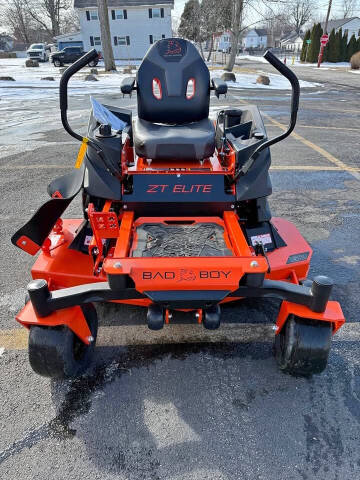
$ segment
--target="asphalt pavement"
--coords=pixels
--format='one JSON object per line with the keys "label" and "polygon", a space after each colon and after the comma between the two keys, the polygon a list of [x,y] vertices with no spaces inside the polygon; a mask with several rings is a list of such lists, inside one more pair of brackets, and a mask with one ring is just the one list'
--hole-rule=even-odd
{"label": "asphalt pavement", "polygon": [[[183,314],[150,341],[144,341],[145,311],[138,307],[99,305],[98,310],[104,340],[97,348],[93,368],[79,380],[53,381],[35,375],[28,365],[26,347],[13,318],[23,301],[33,259],[11,245],[10,236],[47,199],[46,186],[53,178],[70,170],[74,164],[78,146],[61,128],[56,101],[24,101],[15,98],[12,104],[1,105],[0,170],[1,203],[0,208],[1,268],[0,283],[0,478],[11,480],[115,479],[124,480],[271,480],[347,480],[360,478],[360,329],[359,322],[360,155],[359,142],[360,88],[326,72],[325,86],[303,90],[296,134],[273,147],[271,177],[274,190],[269,202],[274,216],[281,216],[295,223],[314,249],[310,277],[320,274],[331,276],[336,284],[332,297],[340,301],[349,326],[346,335],[335,336],[327,370],[321,375],[309,379],[293,378],[278,371],[272,354],[271,327],[276,318],[279,303],[271,300],[248,300],[223,307],[223,326],[215,342],[203,335],[202,326],[189,325],[190,318]],[[280,134],[288,120],[290,91],[232,90],[224,100],[211,99],[212,114],[225,106],[235,107],[252,102],[262,108],[269,136]],[[71,100],[72,125],[85,131],[89,98],[77,97]],[[118,92],[97,99],[136,109],[135,99],[122,99]],[[79,204],[75,201],[65,215],[80,215]],[[131,340],[122,341],[121,328],[131,328]],[[300,78],[316,81],[321,80],[304,76]],[[171,337],[172,325],[178,333]],[[256,336],[250,334],[258,326]]]}

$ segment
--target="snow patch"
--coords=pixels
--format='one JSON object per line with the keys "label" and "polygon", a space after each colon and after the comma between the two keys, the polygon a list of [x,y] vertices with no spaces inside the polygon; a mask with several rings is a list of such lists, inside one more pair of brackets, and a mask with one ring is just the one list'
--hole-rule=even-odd
{"label": "snow patch", "polygon": [[[275,74],[260,71],[256,73],[236,73],[236,82],[227,82],[228,86],[232,88],[243,89],[255,89],[290,90],[291,86],[289,82],[286,78],[281,75]],[[270,79],[270,85],[257,84],[256,80],[259,75],[267,75]],[[309,88],[320,87],[321,84],[310,82],[300,80],[300,87],[305,88]],[[222,73],[224,73],[224,70],[216,70],[216,77],[221,77]],[[215,76],[214,72],[212,76]]]}

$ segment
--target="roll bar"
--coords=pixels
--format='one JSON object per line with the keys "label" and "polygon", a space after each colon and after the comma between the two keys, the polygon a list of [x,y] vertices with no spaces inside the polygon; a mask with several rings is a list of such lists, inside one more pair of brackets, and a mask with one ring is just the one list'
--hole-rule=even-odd
{"label": "roll bar", "polygon": [[234,182],[241,176],[245,175],[252,166],[263,150],[288,137],[294,129],[296,124],[298,108],[299,107],[300,87],[298,79],[292,70],[285,65],[282,61],[269,50],[265,52],[263,57],[280,73],[289,80],[292,88],[291,109],[290,121],[287,130],[278,136],[268,140],[263,143],[255,150],[251,156],[235,174],[232,181]]}

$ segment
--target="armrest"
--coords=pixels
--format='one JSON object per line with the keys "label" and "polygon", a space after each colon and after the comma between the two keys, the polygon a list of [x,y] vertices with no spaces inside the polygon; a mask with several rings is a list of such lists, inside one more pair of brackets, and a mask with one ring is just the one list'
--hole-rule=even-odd
{"label": "armrest", "polygon": [[215,95],[216,95],[218,99],[220,95],[223,94],[225,95],[227,92],[228,88],[226,82],[219,78],[213,78],[211,81],[212,85],[212,89],[215,91]]}
{"label": "armrest", "polygon": [[136,89],[135,84],[135,77],[128,77],[124,78],[121,84],[121,91],[124,95],[127,94],[131,95],[132,90],[134,90]]}

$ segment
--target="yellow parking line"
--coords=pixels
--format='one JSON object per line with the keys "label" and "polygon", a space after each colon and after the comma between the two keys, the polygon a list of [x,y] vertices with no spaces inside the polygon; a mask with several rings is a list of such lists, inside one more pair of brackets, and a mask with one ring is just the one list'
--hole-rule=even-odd
{"label": "yellow parking line", "polygon": [[[347,170],[349,167],[344,163],[325,150],[321,147],[308,140],[293,131],[291,135],[302,143],[315,151],[320,154],[324,157],[330,162],[334,164],[343,170]],[[286,131],[288,127],[274,119],[268,115],[263,113],[264,116],[269,119],[272,124],[280,128],[281,130]]]}
{"label": "yellow parking line", "polygon": [[[338,159],[321,147],[306,139],[300,135],[294,132],[292,132],[291,136],[321,155],[329,161],[341,169],[350,173],[356,178],[360,181],[360,175],[358,171],[351,167],[348,167],[345,163]],[[285,125],[279,122],[266,113],[262,112],[263,117],[267,118],[272,124],[280,128],[281,130],[286,131],[288,127]],[[248,105],[245,101],[236,96],[233,97],[242,105]]]}
{"label": "yellow parking line", "polygon": [[[238,343],[269,342],[273,340],[274,336],[273,325],[255,324],[222,324],[218,330],[214,331],[205,330],[202,325],[194,324],[174,324],[166,326],[160,331],[150,331],[146,325],[126,326],[104,326],[99,328],[97,342],[97,346],[107,347],[141,345],[170,344],[193,343]],[[11,350],[26,350],[28,341],[28,331],[23,328],[15,328],[17,329],[0,330],[0,349]],[[334,337],[334,340],[345,341],[356,341],[360,340],[360,323],[349,323],[344,325]]]}
{"label": "yellow parking line", "polygon": [[[352,174],[356,179],[360,180],[359,170],[352,167],[347,166],[345,163],[338,159],[321,147],[306,139],[300,135],[294,132],[292,132],[291,136],[321,155],[340,169],[348,172]],[[279,122],[268,115],[263,113],[264,116],[269,119],[272,124],[280,128],[281,130],[286,131],[288,127]]]}
{"label": "yellow parking line", "polygon": [[272,170],[299,170],[320,171],[341,171],[343,170],[339,167],[331,166],[327,166],[297,165],[273,165],[269,168]]}
{"label": "yellow parking line", "polygon": [[[331,166],[323,166],[303,165],[273,165],[269,168],[272,170],[292,170],[315,171],[344,171],[344,169],[339,167]],[[349,167],[345,170],[348,172],[360,172],[360,168],[350,167]]]}
{"label": "yellow parking line", "polygon": [[23,350],[27,348],[28,340],[28,331],[24,328],[16,328],[18,329],[0,330],[0,348],[5,348],[5,350]]}
{"label": "yellow parking line", "polygon": [[[302,128],[320,129],[329,130],[334,130],[349,131],[353,131],[360,132],[360,129],[358,128],[338,127],[323,126],[307,125],[303,125],[297,124],[295,129]],[[265,124],[266,127],[271,127],[275,125],[271,124]]]}

